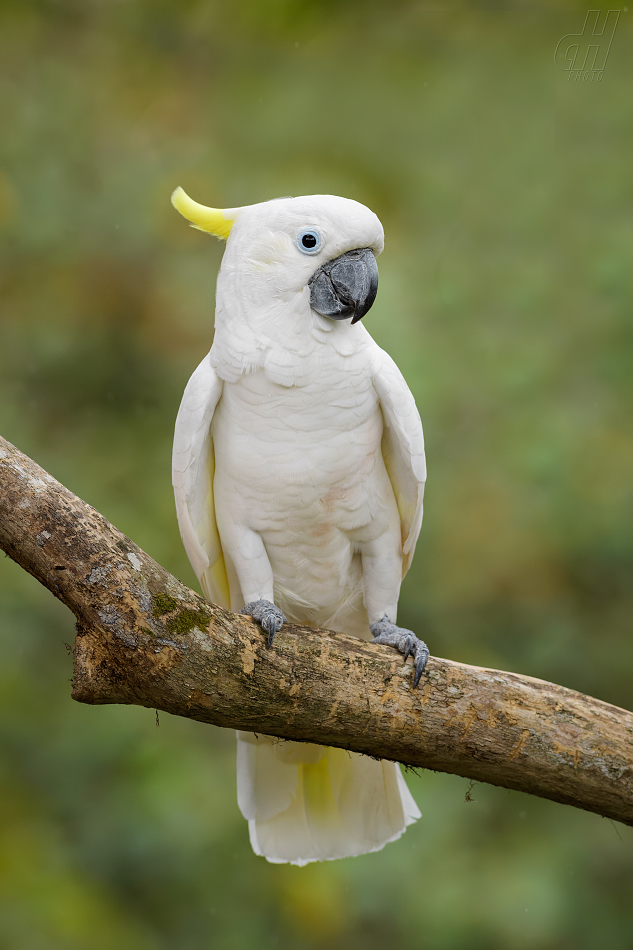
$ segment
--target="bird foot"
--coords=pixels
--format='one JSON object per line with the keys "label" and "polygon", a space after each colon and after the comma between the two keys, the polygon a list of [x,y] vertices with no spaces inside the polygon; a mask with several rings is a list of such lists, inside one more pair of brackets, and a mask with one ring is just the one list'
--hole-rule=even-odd
{"label": "bird foot", "polygon": [[263,599],[245,604],[243,609],[238,612],[241,614],[250,615],[253,619],[257,621],[267,635],[267,648],[271,647],[275,635],[286,621],[286,618],[282,611],[271,602]]}
{"label": "bird foot", "polygon": [[373,638],[372,642],[392,646],[404,654],[405,663],[409,655],[413,656],[415,670],[413,688],[417,687],[429,657],[429,651],[427,645],[410,631],[399,627],[389,621],[386,615],[381,619],[369,625]]}

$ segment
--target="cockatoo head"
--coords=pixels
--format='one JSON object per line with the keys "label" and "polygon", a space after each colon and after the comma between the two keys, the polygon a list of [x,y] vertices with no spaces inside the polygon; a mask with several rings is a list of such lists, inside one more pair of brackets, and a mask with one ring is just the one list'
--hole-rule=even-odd
{"label": "cockatoo head", "polygon": [[259,311],[287,303],[298,315],[312,312],[332,320],[348,320],[354,324],[366,314],[375,300],[378,284],[378,271],[375,258],[383,249],[383,229],[376,215],[360,203],[346,198],[324,195],[277,199],[259,204],[226,210],[207,208],[191,200],[179,187],[172,195],[172,202],[178,211],[196,227],[228,240],[222,270],[239,296]]}

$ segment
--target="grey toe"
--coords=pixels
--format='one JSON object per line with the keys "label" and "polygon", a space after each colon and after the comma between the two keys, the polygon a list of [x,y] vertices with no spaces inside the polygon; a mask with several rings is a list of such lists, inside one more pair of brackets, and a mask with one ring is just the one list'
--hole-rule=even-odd
{"label": "grey toe", "polygon": [[271,602],[263,599],[246,604],[240,612],[242,614],[249,615],[258,622],[267,635],[267,647],[271,646],[275,635],[286,620],[286,618],[282,611]]}
{"label": "grey toe", "polygon": [[413,688],[416,688],[425,669],[429,658],[429,651],[424,641],[418,640],[416,645],[415,654],[415,672]]}
{"label": "grey toe", "polygon": [[370,624],[370,630],[373,636],[372,642],[392,646],[399,650],[404,656],[404,662],[411,654],[414,660],[414,678],[413,689],[417,687],[426,666],[429,656],[429,651],[427,645],[410,631],[391,623],[386,615],[380,620]]}

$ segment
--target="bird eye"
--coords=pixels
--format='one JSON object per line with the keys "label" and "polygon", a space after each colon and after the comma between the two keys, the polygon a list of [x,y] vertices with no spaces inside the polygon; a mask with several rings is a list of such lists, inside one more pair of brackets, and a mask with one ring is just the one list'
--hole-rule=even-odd
{"label": "bird eye", "polygon": [[296,242],[300,251],[307,254],[316,254],[319,250],[321,246],[321,238],[318,232],[314,230],[303,230],[297,236]]}

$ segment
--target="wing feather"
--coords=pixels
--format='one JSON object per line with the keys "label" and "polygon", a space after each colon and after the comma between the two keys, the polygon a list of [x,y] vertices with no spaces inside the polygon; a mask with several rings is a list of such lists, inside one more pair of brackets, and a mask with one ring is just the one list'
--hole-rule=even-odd
{"label": "wing feather", "polygon": [[387,353],[377,347],[372,378],[373,386],[379,398],[384,424],[382,443],[382,454],[395,496],[401,523],[403,559],[403,577],[409,568],[422,523],[424,486],[426,479],[426,467],[422,426],[419,414],[413,397],[401,372]]}
{"label": "wing feather", "polygon": [[172,477],[180,532],[188,557],[208,599],[229,609],[230,604],[228,578],[216,521],[213,495],[214,451],[210,429],[214,413],[222,393],[223,383],[211,366],[208,354],[194,372],[186,387],[176,421],[172,461]]}

